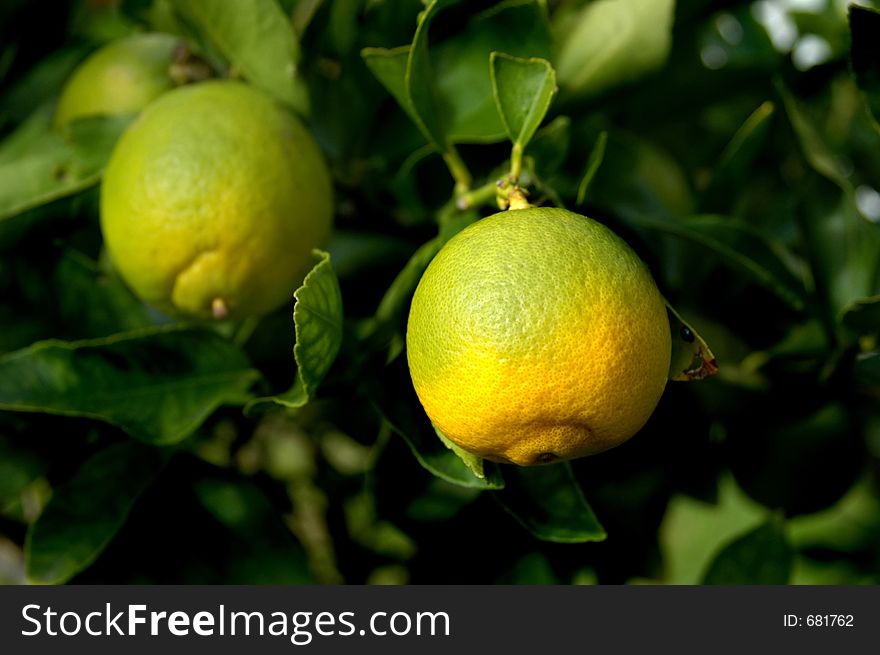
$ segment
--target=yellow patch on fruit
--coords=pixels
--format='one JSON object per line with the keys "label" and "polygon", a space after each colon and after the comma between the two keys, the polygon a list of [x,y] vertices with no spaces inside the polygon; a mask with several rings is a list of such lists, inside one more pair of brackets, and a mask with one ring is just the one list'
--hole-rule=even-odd
{"label": "yellow patch on fruit", "polygon": [[429,265],[415,293],[407,327],[407,353],[411,375],[419,399],[434,425],[463,450],[490,460],[526,466],[571,459],[604,451],[630,438],[645,424],[663,393],[670,363],[671,341],[665,304],[647,267],[623,240],[598,222],[558,208],[530,208],[499,213],[475,223],[451,239]]}

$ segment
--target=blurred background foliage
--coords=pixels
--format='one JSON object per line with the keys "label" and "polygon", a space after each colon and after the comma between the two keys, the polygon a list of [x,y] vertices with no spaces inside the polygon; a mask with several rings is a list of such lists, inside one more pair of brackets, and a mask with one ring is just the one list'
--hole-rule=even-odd
{"label": "blurred background foliage", "polygon": [[[74,186],[23,196],[11,174],[48,156],[41,130],[66,77],[90,51],[137,30],[180,33],[222,75],[236,69],[205,27],[172,0],[79,0],[52,4],[8,0],[0,6],[0,410],[0,532],[0,582],[151,583],[878,583],[880,574],[880,133],[874,114],[880,76],[880,19],[869,9],[851,11],[839,0],[517,0],[432,3],[428,27],[420,0],[283,0],[276,3],[300,45],[299,79],[310,97],[309,125],[331,165],[336,191],[336,232],[329,247],[345,308],[341,350],[317,393],[292,407],[247,401],[291,387],[296,372],[290,306],[250,325],[223,325],[126,341],[131,331],[168,322],[130,296],[101,251],[96,184],[114,132],[80,130],[64,135],[83,169]],[[441,242],[493,208],[457,188],[441,154],[454,150],[470,171],[472,192],[505,174],[510,148],[492,96],[488,53],[547,58],[556,67],[559,90],[542,127],[527,148],[523,175],[535,202],[564,205],[609,224],[645,258],[665,295],[710,344],[721,366],[717,377],[693,385],[671,382],[647,427],[618,449],[529,478],[503,467],[504,490],[473,477],[436,441],[413,393],[401,349],[409,293]],[[151,431],[161,406],[140,405],[138,420],[86,411],[88,386],[26,404],[20,397],[22,384],[41,385],[52,366],[76,366],[85,348],[107,351],[105,342],[77,342],[123,333],[117,356],[170,358],[167,366],[137,372],[160,394],[170,375],[222,366],[237,373],[237,385],[193,402],[198,419],[163,439]],[[394,48],[411,43],[421,23],[431,74],[430,108],[418,94],[422,78],[401,90]],[[439,115],[436,130],[409,119],[428,110]],[[582,528],[598,518],[606,537]],[[535,503],[562,489],[564,502]]]}

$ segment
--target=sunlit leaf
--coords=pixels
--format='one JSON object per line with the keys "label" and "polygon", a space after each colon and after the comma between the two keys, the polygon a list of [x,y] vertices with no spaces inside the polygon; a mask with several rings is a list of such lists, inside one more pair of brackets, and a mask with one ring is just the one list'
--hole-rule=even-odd
{"label": "sunlit leaf", "polygon": [[341,291],[328,252],[314,249],[313,254],[319,261],[308,274],[300,287],[294,294],[295,300],[293,316],[295,335],[294,358],[297,368],[295,381],[290,390],[276,396],[257,399],[248,406],[270,402],[293,408],[303,407],[316,392],[319,385],[333,364],[342,342],[343,316]]}
{"label": "sunlit leaf", "polygon": [[675,0],[603,0],[586,4],[576,10],[560,12],[554,23],[554,31],[559,42],[559,52],[556,62],[560,85],[570,93],[588,95],[594,95],[656,69],[664,64],[671,48]]}
{"label": "sunlit leaf", "polygon": [[189,435],[218,407],[225,404],[240,404],[248,400],[250,387],[260,377],[237,347],[211,332],[173,327],[149,329],[78,342],[45,341],[0,357],[0,410],[43,413],[93,418],[116,425],[140,440],[160,444],[177,442]]}
{"label": "sunlit leaf", "polygon": [[542,123],[556,92],[555,72],[548,60],[537,58],[523,59],[499,52],[493,52],[490,56],[490,72],[493,88],[493,94],[500,117],[510,140],[519,147],[524,149]]}
{"label": "sunlit leaf", "polygon": [[275,0],[254,0],[247,2],[228,2],[224,0],[170,0],[178,13],[204,34],[231,64],[250,82],[287,104],[301,114],[307,114],[309,110],[308,90],[298,72],[301,56],[299,43],[291,22],[284,14]]}
{"label": "sunlit leaf", "polygon": [[86,119],[70,124],[68,138],[52,131],[31,143],[27,150],[0,163],[0,230],[6,229],[3,223],[25,211],[84,190],[96,184],[109,158],[116,140],[129,122],[131,117]]}

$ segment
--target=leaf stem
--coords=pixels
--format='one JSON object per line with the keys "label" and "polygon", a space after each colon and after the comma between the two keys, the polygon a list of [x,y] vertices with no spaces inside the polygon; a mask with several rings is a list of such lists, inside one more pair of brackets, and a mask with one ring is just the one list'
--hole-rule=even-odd
{"label": "leaf stem", "polygon": [[456,207],[460,210],[466,210],[480,205],[493,203],[498,195],[498,182],[489,182],[481,186],[458,197],[456,201]]}
{"label": "leaf stem", "polygon": [[458,197],[467,193],[470,189],[472,182],[472,177],[466,165],[453,145],[449,145],[448,149],[442,155],[445,162],[451,174],[455,181],[455,195]]}
{"label": "leaf stem", "polygon": [[522,144],[519,142],[514,142],[511,152],[511,166],[509,176],[511,182],[515,185],[518,181],[522,171],[522,162],[524,149]]}

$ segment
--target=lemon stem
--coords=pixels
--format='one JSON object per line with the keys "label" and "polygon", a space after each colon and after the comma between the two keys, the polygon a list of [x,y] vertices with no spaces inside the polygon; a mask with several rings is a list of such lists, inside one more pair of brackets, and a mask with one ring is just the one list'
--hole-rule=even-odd
{"label": "lemon stem", "polygon": [[527,200],[525,191],[518,187],[514,187],[509,196],[508,201],[508,209],[512,210],[519,209],[526,209],[533,206]]}
{"label": "lemon stem", "polygon": [[220,320],[227,318],[229,314],[229,310],[228,307],[223,299],[218,297],[218,298],[213,299],[211,307],[212,314],[215,319]]}

